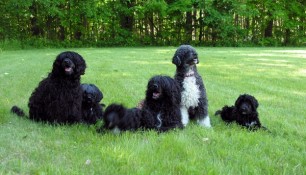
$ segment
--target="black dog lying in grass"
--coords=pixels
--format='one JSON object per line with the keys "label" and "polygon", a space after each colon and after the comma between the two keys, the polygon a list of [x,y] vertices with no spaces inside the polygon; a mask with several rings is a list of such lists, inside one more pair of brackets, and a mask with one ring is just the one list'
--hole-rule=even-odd
{"label": "black dog lying in grass", "polygon": [[262,126],[261,121],[260,123],[259,116],[257,110],[259,104],[256,98],[248,94],[243,94],[238,97],[236,101],[234,106],[225,106],[220,110],[216,111],[215,115],[221,115],[222,120],[228,123],[234,122],[251,130],[255,130],[261,128],[267,130],[268,130],[266,127]]}
{"label": "black dog lying in grass", "polygon": [[95,124],[98,120],[102,119],[103,113],[103,104],[100,104],[100,102],[103,98],[103,94],[99,89],[98,87],[92,84],[81,84],[82,91],[83,95],[82,106],[82,119],[84,123],[91,124]]}
{"label": "black dog lying in grass", "polygon": [[103,118],[104,122],[103,127],[98,131],[110,130],[116,133],[122,131],[144,129],[154,129],[158,131],[167,131],[171,129],[178,128],[183,128],[183,125],[181,121],[180,103],[181,101],[180,89],[179,85],[175,80],[168,76],[153,76],[149,81],[147,87],[146,96],[141,109],[135,108],[128,109],[122,105],[116,104],[112,104],[106,108]]}

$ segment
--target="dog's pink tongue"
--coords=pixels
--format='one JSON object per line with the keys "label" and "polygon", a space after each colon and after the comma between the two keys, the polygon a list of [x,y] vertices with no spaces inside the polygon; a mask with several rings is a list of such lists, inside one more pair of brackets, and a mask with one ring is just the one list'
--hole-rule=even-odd
{"label": "dog's pink tongue", "polygon": [[71,68],[65,68],[66,73],[67,72],[70,72],[71,70]]}
{"label": "dog's pink tongue", "polygon": [[153,98],[155,99],[159,97],[159,93],[153,93]]}

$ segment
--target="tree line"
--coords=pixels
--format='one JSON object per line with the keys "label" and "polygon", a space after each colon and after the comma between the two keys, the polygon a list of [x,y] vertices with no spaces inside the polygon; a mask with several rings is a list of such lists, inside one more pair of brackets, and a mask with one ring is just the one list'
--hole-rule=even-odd
{"label": "tree line", "polygon": [[19,41],[22,45],[45,46],[126,46],[149,45],[159,46],[166,45],[177,45],[185,43],[204,46],[300,46],[306,44],[306,0],[189,0],[21,0],[1,0],[0,5],[1,17],[0,24],[0,41]]}

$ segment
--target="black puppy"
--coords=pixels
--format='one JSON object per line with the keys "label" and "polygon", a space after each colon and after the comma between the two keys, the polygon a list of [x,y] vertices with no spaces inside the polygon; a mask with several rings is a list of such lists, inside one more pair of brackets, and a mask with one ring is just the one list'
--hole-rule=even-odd
{"label": "black puppy", "polygon": [[261,124],[257,110],[259,104],[257,100],[254,96],[247,94],[243,94],[238,97],[236,101],[234,106],[225,106],[220,110],[216,111],[215,115],[221,115],[222,120],[228,123],[235,122],[240,125],[246,127],[251,130],[255,130],[259,128],[267,129]]}
{"label": "black puppy", "polygon": [[103,104],[100,104],[100,102],[103,98],[103,95],[99,88],[93,84],[81,84],[82,91],[83,95],[82,106],[82,116],[83,122],[87,123],[88,124],[94,124],[100,119],[102,119],[103,113]]}
{"label": "black puppy", "polygon": [[175,80],[170,77],[166,76],[153,76],[149,81],[147,87],[146,96],[141,109],[135,108],[128,109],[121,105],[113,104],[107,107],[103,116],[104,124],[103,128],[117,132],[129,130],[146,129],[154,129],[158,131],[167,131],[174,128],[183,128],[181,121],[180,103],[181,99],[180,92],[180,88],[178,84]]}

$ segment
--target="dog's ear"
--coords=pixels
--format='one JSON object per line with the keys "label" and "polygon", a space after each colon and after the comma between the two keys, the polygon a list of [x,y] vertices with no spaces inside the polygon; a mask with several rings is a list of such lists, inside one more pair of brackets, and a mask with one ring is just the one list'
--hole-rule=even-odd
{"label": "dog's ear", "polygon": [[93,84],[89,84],[88,86],[90,91],[90,93],[95,95],[95,100],[98,104],[103,98],[103,94],[98,87]]}
{"label": "dog's ear", "polygon": [[181,102],[180,86],[179,86],[178,82],[177,82],[172,78],[168,76],[164,76],[163,80],[163,89],[164,93],[166,96],[165,100],[169,102],[166,103],[170,104],[175,105],[175,106],[180,104]]}
{"label": "dog's ear", "polygon": [[243,95],[240,95],[235,102],[235,107],[238,107],[243,99]]}
{"label": "dog's ear", "polygon": [[52,72],[53,75],[59,75],[61,71],[59,70],[61,70],[62,58],[60,53],[56,58],[53,63]]}
{"label": "dog's ear", "polygon": [[259,104],[255,97],[253,97],[252,100],[252,104],[255,110],[256,109],[257,109],[259,105]]}
{"label": "dog's ear", "polygon": [[74,53],[74,57],[76,58],[74,61],[76,65],[76,70],[77,74],[76,75],[78,76],[83,75],[85,74],[86,64],[86,63],[82,56],[77,53]]}
{"label": "dog's ear", "polygon": [[180,66],[181,64],[181,58],[180,60],[179,56],[175,55],[172,60],[172,63],[176,65],[176,66]]}
{"label": "dog's ear", "polygon": [[103,98],[103,94],[98,88],[96,99],[97,102],[100,102]]}

